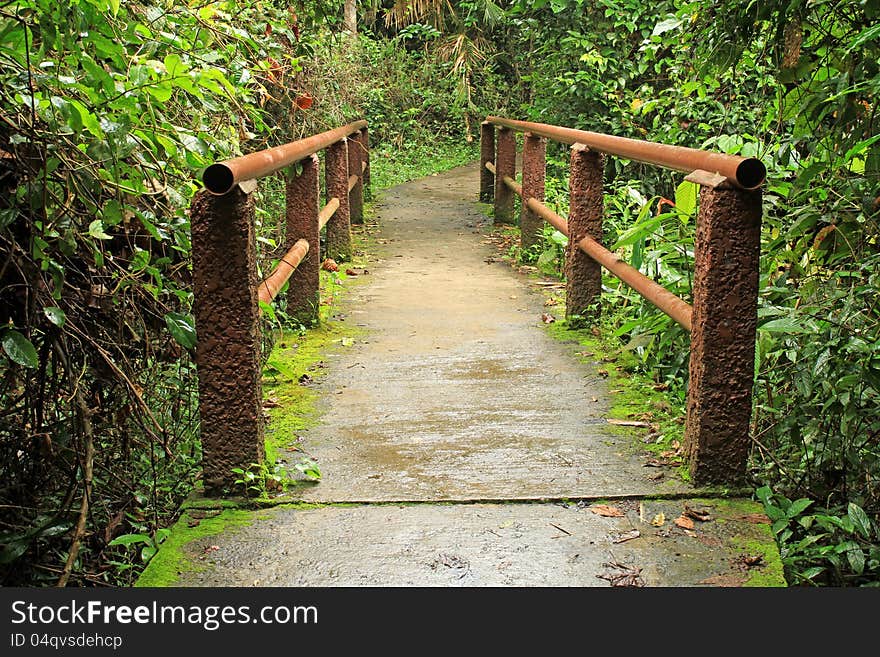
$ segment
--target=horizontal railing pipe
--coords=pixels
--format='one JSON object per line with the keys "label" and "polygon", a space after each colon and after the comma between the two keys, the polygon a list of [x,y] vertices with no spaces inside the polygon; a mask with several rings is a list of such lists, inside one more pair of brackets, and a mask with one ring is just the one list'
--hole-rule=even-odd
{"label": "horizontal railing pipe", "polygon": [[737,187],[748,190],[759,188],[766,178],[766,166],[758,158],[746,158],[720,153],[626,138],[570,128],[489,116],[486,121],[494,125],[542,136],[566,144],[580,143],[596,151],[689,173],[698,170],[719,173]]}
{"label": "horizontal railing pipe", "polygon": [[[578,244],[579,248],[619,279],[629,286],[687,330],[691,332],[692,307],[684,301],[628,264],[622,261],[613,253],[591,238],[585,237]],[[567,221],[532,197],[526,201],[527,206],[536,214],[545,220],[562,233],[568,237],[569,233]]]}
{"label": "horizontal railing pipe", "polygon": [[202,177],[205,188],[213,194],[224,195],[231,191],[239,182],[268,176],[343,139],[367,126],[367,121],[361,120],[347,125],[287,144],[213,164],[206,168]]}
{"label": "horizontal railing pipe", "polygon": [[522,198],[522,186],[519,184],[509,176],[504,176],[503,179],[504,184]]}
{"label": "horizontal railing pipe", "polygon": [[308,253],[310,247],[309,242],[300,238],[283,257],[270,275],[260,283],[258,293],[260,302],[270,303],[274,300],[278,293]]}
{"label": "horizontal railing pipe", "polygon": [[339,198],[335,197],[328,201],[328,203],[322,208],[318,214],[318,226],[319,230],[323,228],[329,220],[335,213],[340,206],[340,202]]}

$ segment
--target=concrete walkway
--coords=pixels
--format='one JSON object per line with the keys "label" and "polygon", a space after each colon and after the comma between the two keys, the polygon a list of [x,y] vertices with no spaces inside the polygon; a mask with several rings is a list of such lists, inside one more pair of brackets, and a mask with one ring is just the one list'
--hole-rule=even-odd
{"label": "concrete walkway", "polygon": [[[478,169],[471,165],[385,191],[377,208],[380,249],[368,283],[355,287],[341,312],[365,331],[361,339],[327,358],[327,376],[320,379],[322,421],[303,435],[302,449],[319,461],[323,479],[297,496],[299,501],[327,505],[317,508],[285,507],[255,511],[250,524],[194,541],[184,549],[188,565],[181,566],[177,585],[291,586],[426,585],[568,586],[741,584],[761,575],[761,583],[781,584],[775,547],[756,505],[743,501],[696,499],[699,493],[672,475],[658,481],[637,440],[611,431],[606,419],[610,396],[596,365],[583,364],[573,355],[578,347],[551,339],[542,328],[543,296],[532,289],[526,278],[491,258],[495,251],[482,237],[492,225],[476,200]],[[673,522],[689,512],[693,526]]]}

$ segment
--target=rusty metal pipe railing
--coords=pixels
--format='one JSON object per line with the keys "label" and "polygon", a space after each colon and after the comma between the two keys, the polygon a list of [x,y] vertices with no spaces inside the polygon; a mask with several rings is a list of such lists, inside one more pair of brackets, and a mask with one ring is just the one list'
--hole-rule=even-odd
{"label": "rusty metal pipe railing", "polygon": [[308,253],[310,247],[309,242],[300,238],[281,259],[276,267],[270,275],[260,283],[258,295],[260,302],[270,303],[274,300],[278,293]]}
{"label": "rusty metal pipe railing", "polygon": [[581,143],[594,150],[620,157],[689,173],[698,170],[718,173],[739,188],[750,190],[760,187],[766,176],[766,167],[759,159],[734,156],[726,154],[607,135],[599,133],[544,124],[488,116],[487,122],[496,125],[545,137],[566,144]]}
{"label": "rusty metal pipe railing", "polygon": [[228,194],[239,182],[268,176],[343,139],[367,126],[367,121],[360,120],[339,128],[283,145],[211,165],[205,169],[202,177],[205,188],[213,194],[221,195]]}
{"label": "rusty metal pipe railing", "polygon": [[502,179],[505,185],[521,197],[522,197],[522,186],[519,184],[509,176],[504,176]]}
{"label": "rusty metal pipe railing", "polygon": [[[578,247],[594,260],[670,317],[688,331],[692,329],[692,306],[633,267],[619,259],[617,255],[607,249],[590,237],[585,237],[578,243]],[[529,209],[549,223],[555,228],[568,237],[569,233],[567,221],[534,198],[525,201]]]}
{"label": "rusty metal pipe railing", "polygon": [[340,204],[339,198],[335,197],[328,201],[328,202],[320,211],[317,218],[318,220],[318,230],[320,231],[339,208]]}
{"label": "rusty metal pipe railing", "polygon": [[358,183],[359,177],[357,174],[352,174],[348,180],[348,191],[351,192]]}

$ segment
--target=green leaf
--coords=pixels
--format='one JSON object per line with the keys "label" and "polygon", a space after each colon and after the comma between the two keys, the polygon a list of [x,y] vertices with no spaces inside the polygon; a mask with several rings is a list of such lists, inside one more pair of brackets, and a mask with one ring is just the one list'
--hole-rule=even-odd
{"label": "green leaf", "polygon": [[63,326],[66,320],[66,314],[59,307],[50,306],[43,309],[44,314],[49,320],[53,324],[59,328]]}
{"label": "green leaf", "polygon": [[825,568],[816,566],[809,568],[799,574],[799,576],[807,580],[811,580],[818,575],[824,572]]}
{"label": "green leaf", "polygon": [[111,13],[115,18],[117,16],[120,8],[121,0],[109,0],[109,5]]}
{"label": "green leaf", "polygon": [[171,312],[165,315],[166,326],[174,339],[182,346],[188,349],[195,348],[197,340],[193,317],[189,315],[173,312]]}
{"label": "green leaf", "polygon": [[33,344],[23,335],[17,331],[9,329],[4,332],[2,340],[2,345],[5,352],[12,361],[22,366],[33,369],[38,368],[38,358],[36,350]]}
{"label": "green leaf", "polygon": [[864,554],[860,547],[856,546],[855,548],[851,547],[847,550],[846,554],[848,562],[854,573],[860,575],[864,572],[865,560]]}
{"label": "green leaf", "polygon": [[165,66],[168,77],[174,77],[180,75],[185,74],[186,68],[178,54],[171,54],[166,56],[163,62]]}
{"label": "green leaf", "polygon": [[758,327],[758,331],[790,333],[805,333],[811,330],[800,324],[795,320],[791,318],[780,318],[766,322]]}
{"label": "green leaf", "polygon": [[611,250],[615,250],[624,246],[629,245],[653,233],[664,220],[670,216],[667,212],[653,217],[643,222],[635,224],[621,234]]}
{"label": "green leaf", "polygon": [[866,539],[870,538],[872,526],[869,518],[862,508],[854,503],[850,502],[848,506],[848,515],[853,524],[855,529]]}
{"label": "green leaf", "polygon": [[275,323],[278,321],[277,316],[273,307],[271,303],[268,303],[263,301],[259,301],[259,307],[262,312],[271,322]]}
{"label": "green leaf", "polygon": [[145,534],[124,534],[112,540],[107,546],[116,546],[120,545],[125,546],[143,543],[148,545],[152,544],[152,540],[150,536]]}
{"label": "green leaf", "polygon": [[147,545],[142,548],[141,553],[141,558],[143,563],[147,563],[158,551],[156,547],[152,545]]}
{"label": "green leaf", "polygon": [[786,511],[787,518],[794,518],[801,514],[804,510],[812,504],[812,500],[806,498],[802,498],[793,502]]}
{"label": "green leaf", "polygon": [[697,204],[697,196],[698,186],[694,183],[688,181],[684,181],[676,188],[675,199],[676,209],[681,213],[688,216],[693,215]]}
{"label": "green leaf", "polygon": [[70,105],[75,108],[79,115],[81,123],[91,134],[98,138],[103,138],[104,134],[98,119],[84,104],[77,100],[71,98]]}
{"label": "green leaf", "polygon": [[92,238],[103,240],[111,239],[113,238],[104,231],[103,222],[99,219],[95,219],[89,224],[88,233]]}
{"label": "green leaf", "polygon": [[5,543],[0,551],[0,564],[4,565],[14,562],[26,552],[30,544],[29,537],[24,537],[20,540],[16,540]]}
{"label": "green leaf", "polygon": [[682,20],[674,17],[662,21],[656,24],[651,35],[656,36],[678,28],[682,24]]}

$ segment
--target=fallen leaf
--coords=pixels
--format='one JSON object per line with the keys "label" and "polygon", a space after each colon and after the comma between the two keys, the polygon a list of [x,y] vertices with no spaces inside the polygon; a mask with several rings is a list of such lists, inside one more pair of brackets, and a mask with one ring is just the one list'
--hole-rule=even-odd
{"label": "fallen leaf", "polygon": [[337,272],[339,269],[338,264],[331,258],[326,258],[322,263],[321,268],[326,271],[333,272]]}
{"label": "fallen leaf", "polygon": [[603,504],[597,504],[589,507],[590,511],[603,517],[624,517],[625,513],[617,507]]}
{"label": "fallen leaf", "polygon": [[648,459],[644,465],[644,467],[663,467],[669,464],[656,459]]}
{"label": "fallen leaf", "polygon": [[740,520],[754,524],[771,524],[770,520],[767,516],[762,513],[751,513],[743,515],[733,518],[736,520]]}
{"label": "fallen leaf", "polygon": [[608,378],[609,374],[608,370],[602,369],[598,369],[597,372],[598,375],[604,378]]}
{"label": "fallen leaf", "polygon": [[699,535],[695,532],[690,530],[684,529],[686,530],[683,530],[686,535],[693,538],[697,538],[698,536]]}
{"label": "fallen leaf", "polygon": [[621,543],[641,537],[640,531],[636,529],[626,532],[620,533],[616,535],[612,538],[612,542],[616,544]]}
{"label": "fallen leaf", "polygon": [[351,276],[358,276],[357,272],[356,272],[350,268],[345,270],[346,275]]}
{"label": "fallen leaf", "polygon": [[354,344],[354,339],[349,337],[345,337],[341,339],[341,344],[346,347],[350,346]]}
{"label": "fallen leaf", "polygon": [[685,504],[684,511],[684,515],[690,518],[703,522],[707,522],[712,520],[712,517],[708,510],[690,507],[689,505]]}
{"label": "fallen leaf", "polygon": [[556,318],[552,315],[548,313],[542,313],[541,318],[542,322],[546,324],[548,324],[552,323],[556,321]]}
{"label": "fallen leaf", "polygon": [[309,374],[305,373],[300,376],[298,380],[300,384],[306,385],[312,382],[312,378]]}
{"label": "fallen leaf", "polygon": [[661,512],[654,516],[654,517],[651,521],[651,525],[656,527],[660,527],[664,525],[665,521],[665,513]]}
{"label": "fallen leaf", "polygon": [[313,99],[310,95],[306,94],[295,99],[295,103],[298,108],[304,110],[311,108],[313,103]]}
{"label": "fallen leaf", "polygon": [[682,515],[675,519],[674,524],[679,527],[683,529],[692,530],[694,527],[694,522],[688,516]]}
{"label": "fallen leaf", "polygon": [[763,561],[763,555],[759,554],[753,555],[742,554],[734,559],[733,563],[741,568],[748,569],[760,566]]}

